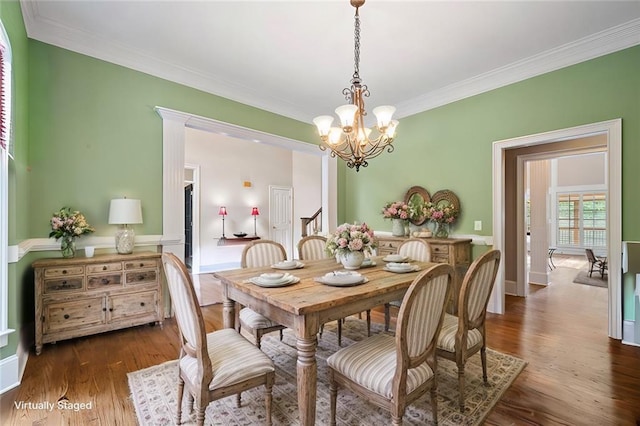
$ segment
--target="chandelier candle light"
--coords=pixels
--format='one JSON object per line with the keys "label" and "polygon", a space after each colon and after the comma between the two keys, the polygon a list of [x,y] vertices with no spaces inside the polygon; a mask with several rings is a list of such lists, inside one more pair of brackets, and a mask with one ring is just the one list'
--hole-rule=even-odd
{"label": "chandelier candle light", "polygon": [[222,216],[222,235],[221,239],[226,239],[224,227],[225,216],[227,215],[227,211],[225,206],[221,206],[219,209],[219,215]]}
{"label": "chandelier candle light", "polygon": [[256,220],[257,222],[257,216],[260,214],[259,211],[258,207],[253,207],[251,213],[251,214],[254,218],[254,236],[257,236],[257,225]]}
{"label": "chandelier candle light", "polygon": [[376,129],[378,133],[376,137],[371,137],[372,129],[365,127],[364,118],[367,114],[365,110],[363,97],[368,97],[370,93],[366,85],[363,85],[359,75],[360,49],[360,29],[359,8],[364,4],[366,0],[350,0],[350,4],[356,9],[355,15],[354,34],[355,45],[354,54],[354,71],[351,81],[351,87],[342,90],[346,100],[351,103],[337,107],[335,111],[341,122],[341,127],[331,127],[334,117],[325,115],[312,119],[317,128],[321,139],[320,150],[330,149],[332,157],[338,157],[346,161],[349,168],[356,168],[356,173],[361,166],[368,167],[368,159],[375,158],[386,149],[388,153],[394,150],[393,142],[398,121],[391,119],[396,108],[392,106],[382,106],[372,109],[377,121]]}
{"label": "chandelier candle light", "polygon": [[112,199],[110,205],[108,224],[113,224],[122,225],[115,234],[116,251],[120,254],[132,254],[135,243],[135,232],[129,225],[143,223],[142,217],[141,204],[140,200],[123,198],[124,199]]}

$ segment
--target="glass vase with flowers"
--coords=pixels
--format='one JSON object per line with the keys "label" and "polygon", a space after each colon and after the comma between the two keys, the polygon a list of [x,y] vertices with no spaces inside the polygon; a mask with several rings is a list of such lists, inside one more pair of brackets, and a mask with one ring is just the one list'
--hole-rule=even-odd
{"label": "glass vase with flowers", "polygon": [[402,201],[396,201],[394,202],[389,202],[383,207],[382,214],[384,219],[391,219],[392,223],[392,236],[405,236],[405,226],[411,217],[411,210],[409,205]]}
{"label": "glass vase with flowers", "polygon": [[426,217],[435,224],[434,236],[437,238],[448,238],[449,232],[449,228],[456,220],[460,211],[450,204],[438,204],[428,203],[426,206]]}
{"label": "glass vase with flowers", "polygon": [[59,211],[54,213],[50,221],[51,227],[51,231],[49,237],[55,237],[56,241],[61,240],[61,250],[63,258],[73,258],[75,255],[75,239],[83,235],[94,232],[94,228],[89,225],[84,215],[78,211],[73,211],[68,207],[62,207]]}

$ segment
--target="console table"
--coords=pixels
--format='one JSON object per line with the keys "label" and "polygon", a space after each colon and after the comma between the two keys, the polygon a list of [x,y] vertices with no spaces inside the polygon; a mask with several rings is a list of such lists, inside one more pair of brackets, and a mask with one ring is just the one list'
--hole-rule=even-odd
{"label": "console table", "polygon": [[[431,262],[440,263],[447,263],[453,266],[455,270],[454,283],[454,290],[448,306],[447,311],[452,314],[457,314],[458,297],[464,276],[471,262],[471,245],[472,239],[464,239],[448,238],[444,239],[432,238],[420,238],[428,242],[431,252]],[[378,254],[384,256],[391,254],[396,254],[397,250],[401,243],[409,239],[410,237],[376,236],[378,244]]]}
{"label": "console table", "polygon": [[144,324],[156,322],[161,325],[164,318],[164,308],[162,300],[161,253],[145,252],[127,255],[115,254],[97,255],[91,258],[82,257],[67,259],[60,258],[42,259],[35,261],[32,265],[35,271],[35,346],[36,354],[40,355],[43,344]]}
{"label": "console table", "polygon": [[260,239],[260,237],[258,236],[247,236],[245,237],[228,237],[220,238],[218,241],[218,246],[226,245],[231,244],[243,244],[247,243],[251,241]]}

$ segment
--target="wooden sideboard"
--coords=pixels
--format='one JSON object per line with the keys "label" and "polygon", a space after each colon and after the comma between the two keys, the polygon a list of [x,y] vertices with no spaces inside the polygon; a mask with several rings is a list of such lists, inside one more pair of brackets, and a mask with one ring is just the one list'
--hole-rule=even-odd
{"label": "wooden sideboard", "polygon": [[81,257],[69,259],[56,258],[36,260],[32,265],[35,271],[35,344],[36,354],[40,355],[43,344],[144,324],[156,322],[161,326],[164,318],[164,308],[162,298],[162,269],[160,253],[145,252],[126,255],[114,254],[100,255],[90,258]]}
{"label": "wooden sideboard", "polygon": [[[454,285],[454,289],[447,311],[453,314],[457,313],[458,296],[464,276],[471,262],[471,245],[472,239],[461,239],[449,238],[445,239],[431,238],[422,238],[428,243],[431,250],[431,261],[438,263],[447,263],[453,266],[455,270]],[[402,242],[406,241],[410,237],[376,236],[378,247],[377,251],[379,255],[396,254],[398,248]]]}

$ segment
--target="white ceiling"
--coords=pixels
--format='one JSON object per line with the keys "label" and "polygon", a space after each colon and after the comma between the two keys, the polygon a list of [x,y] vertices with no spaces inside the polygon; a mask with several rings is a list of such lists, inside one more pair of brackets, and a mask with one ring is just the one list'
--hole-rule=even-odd
{"label": "white ceiling", "polygon": [[[341,90],[349,86],[354,64],[353,18],[355,10],[347,0],[303,1],[94,1],[20,0],[28,37],[121,65],[306,122],[320,114],[333,114],[334,107],[345,103]],[[360,76],[371,92],[366,109],[383,104],[395,104],[400,118],[543,73],[629,47],[640,43],[640,1],[427,1],[369,0],[361,9],[361,53]]]}

